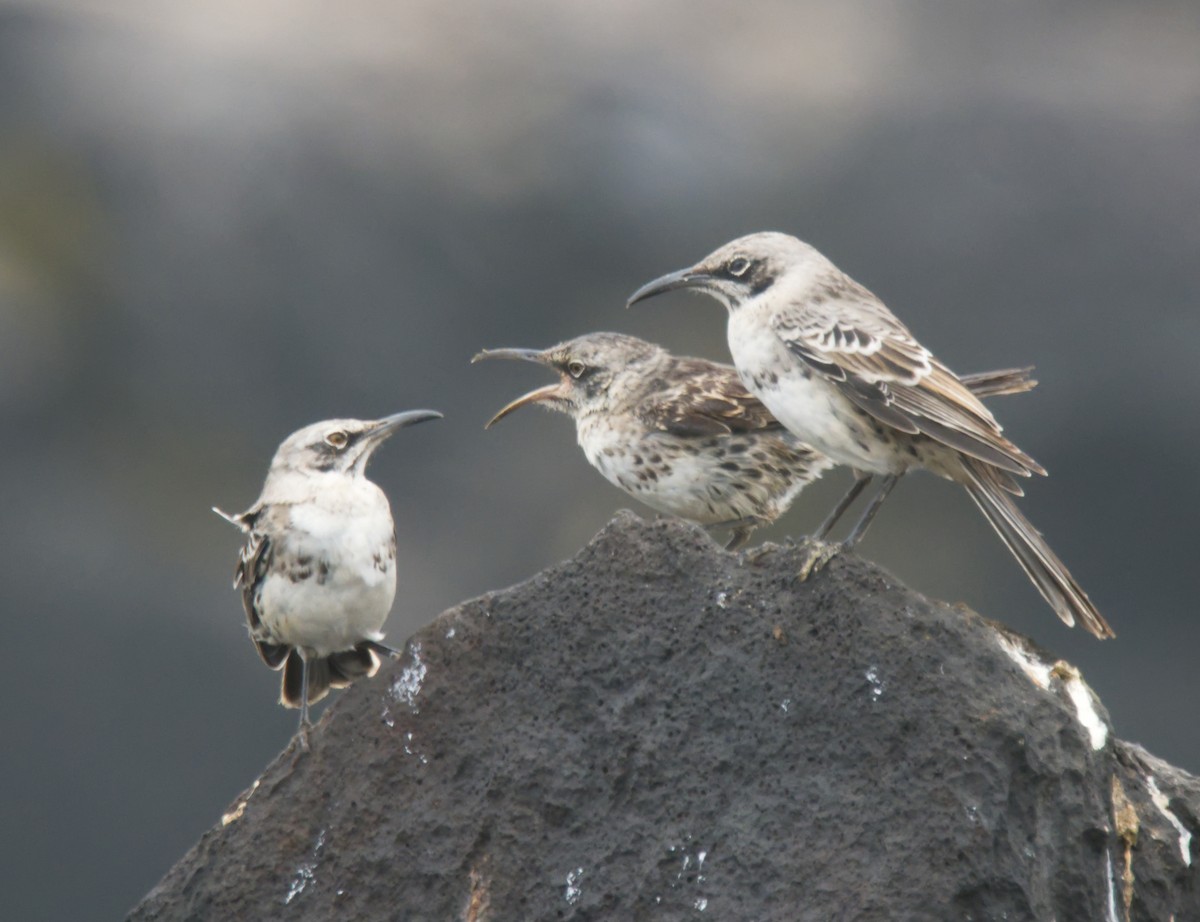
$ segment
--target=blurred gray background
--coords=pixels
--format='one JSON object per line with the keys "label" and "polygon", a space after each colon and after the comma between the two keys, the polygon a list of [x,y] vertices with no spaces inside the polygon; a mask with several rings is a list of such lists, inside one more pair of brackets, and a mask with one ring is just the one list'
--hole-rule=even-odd
{"label": "blurred gray background", "polygon": [[[240,510],[256,498],[271,452],[287,433],[315,419],[436,407],[446,420],[401,433],[372,466],[397,512],[402,584],[388,633],[396,644],[454,602],[518,581],[571,554],[629,502],[585,464],[567,419],[526,411],[485,433],[482,424],[506,400],[549,379],[530,366],[467,365],[481,346],[540,346],[597,328],[630,331],[682,352],[726,359],[723,312],[716,303],[681,294],[626,312],[623,299],[638,285],[748,231],[778,228],[808,239],[884,299],[945,362],[962,371],[1034,362],[1042,387],[994,406],[1014,439],[1051,470],[1022,503],[1120,634],[1107,644],[1061,626],[960,491],[924,475],[904,482],[862,548],[911,586],[1001,619],[1081,667],[1123,735],[1194,772],[1200,770],[1194,664],[1200,636],[1195,599],[1200,309],[1200,14],[1195,3],[687,2],[308,0],[44,0],[0,8],[0,390],[5,646],[0,864],[9,919],[116,918],[146,892],[290,739],[296,714],[276,706],[278,678],[257,661],[229,580],[240,537],[208,509]],[[767,538],[810,530],[848,482],[840,473],[812,490]]]}

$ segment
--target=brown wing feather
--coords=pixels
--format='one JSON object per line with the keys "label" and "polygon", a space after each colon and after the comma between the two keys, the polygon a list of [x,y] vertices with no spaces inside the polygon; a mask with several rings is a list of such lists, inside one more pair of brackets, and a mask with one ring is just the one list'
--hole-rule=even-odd
{"label": "brown wing feather", "polygon": [[1039,384],[1033,376],[1034,366],[1005,369],[961,375],[958,379],[978,398],[1026,393],[1034,389]]}
{"label": "brown wing feather", "polygon": [[673,364],[668,378],[641,403],[642,420],[653,428],[682,437],[697,437],[753,431],[783,431],[782,426],[758,399],[749,393],[732,367],[697,359],[679,359]]}
{"label": "brown wing feather", "polygon": [[887,309],[865,289],[845,277],[819,287],[821,294],[808,305],[776,315],[774,329],[789,350],[831,381],[856,405],[885,424],[908,434],[921,433],[952,448],[1014,474],[1045,473],[1037,463],[1002,435],[1000,426],[990,412],[957,376],[931,355]]}
{"label": "brown wing feather", "polygon": [[261,511],[252,510],[239,517],[243,526],[248,532],[248,541],[240,552],[234,574],[234,587],[241,589],[242,599],[251,637],[264,663],[273,669],[281,669],[291,648],[261,639],[263,628],[261,619],[257,610],[257,593],[260,584],[270,570],[273,547],[268,535],[253,528]]}

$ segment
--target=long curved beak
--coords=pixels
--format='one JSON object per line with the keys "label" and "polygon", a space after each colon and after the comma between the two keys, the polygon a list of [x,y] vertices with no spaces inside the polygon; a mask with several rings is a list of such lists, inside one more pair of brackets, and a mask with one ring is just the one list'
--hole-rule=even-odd
{"label": "long curved beak", "polygon": [[381,442],[400,429],[423,422],[443,418],[443,414],[437,411],[429,410],[413,410],[394,414],[379,420],[365,433],[370,442]]}
{"label": "long curved beak", "polygon": [[[529,404],[554,400],[562,396],[562,382],[544,386],[521,396],[506,405],[485,424],[485,429],[491,428],[494,424],[521,407]],[[526,348],[500,348],[490,350],[486,349],[479,352],[471,360],[472,364],[488,359],[515,359],[544,365],[548,363],[544,351]]]}
{"label": "long curved beak", "polygon": [[496,358],[503,359],[514,359],[544,364],[543,354],[540,350],[525,348],[501,348],[497,349],[484,349],[471,358],[471,365],[483,360]]}
{"label": "long curved beak", "polygon": [[547,385],[525,394],[512,401],[495,414],[485,425],[484,429],[489,429],[499,421],[521,407],[529,404],[557,399],[562,396],[561,383]]}
{"label": "long curved beak", "polygon": [[702,272],[698,272],[693,266],[689,268],[666,274],[644,285],[632,294],[627,302],[626,307],[631,307],[639,302],[676,289],[702,287],[710,280],[710,276]]}

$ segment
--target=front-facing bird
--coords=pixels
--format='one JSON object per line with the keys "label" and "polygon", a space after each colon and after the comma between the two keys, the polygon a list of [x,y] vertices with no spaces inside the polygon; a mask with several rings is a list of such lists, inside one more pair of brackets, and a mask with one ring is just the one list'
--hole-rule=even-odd
{"label": "front-facing bird", "polygon": [[263,661],[273,669],[283,669],[281,703],[300,710],[300,745],[307,747],[308,706],[322,699],[330,688],[343,688],[358,677],[374,675],[390,648],[384,646],[382,629],[396,593],[395,529],[388,501],[382,490],[365,476],[367,464],[380,445],[401,428],[441,417],[437,411],[415,410],[372,421],[340,419],[314,423],[290,435],[275,452],[259,500],[238,516],[215,510],[249,536],[235,568],[234,586],[241,589],[250,635]]}
{"label": "front-facing bird", "polygon": [[629,299],[630,304],[674,289],[689,288],[708,293],[728,309],[728,345],[741,379],[787,429],[833,459],[869,476],[883,476],[883,488],[851,535],[851,543],[859,538],[883,497],[908,470],[924,469],[963,485],[1046,600],[1068,626],[1078,620],[1098,638],[1114,635],[1086,593],[1010,498],[1023,494],[1018,479],[1046,471],[1003,435],[999,423],[965,383],[926,349],[875,295],[849,277],[813,247],[787,234],[769,232],[749,235],[727,243],[692,267],[668,274],[643,286]]}

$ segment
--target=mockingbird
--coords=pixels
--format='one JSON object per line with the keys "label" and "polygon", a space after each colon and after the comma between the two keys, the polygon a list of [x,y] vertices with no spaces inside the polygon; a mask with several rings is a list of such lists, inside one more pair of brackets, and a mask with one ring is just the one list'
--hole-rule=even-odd
{"label": "mockingbird", "polygon": [[302,748],[307,748],[308,708],[334,688],[344,688],[357,678],[376,674],[381,655],[395,652],[382,644],[382,628],[395,596],[395,531],[388,501],[382,490],[364,475],[372,454],[389,437],[403,427],[442,417],[437,411],[415,410],[372,421],[337,419],[312,424],[290,435],[275,452],[259,500],[238,516],[213,509],[249,536],[235,567],[234,588],[240,588],[251,637],[263,661],[274,670],[283,669],[281,705],[300,709],[299,735]]}
{"label": "mockingbird", "polygon": [[1023,493],[1017,478],[1046,471],[1002,434],[1000,425],[963,381],[925,349],[877,297],[843,273],[813,247],[783,233],[758,233],[730,242],[691,267],[649,282],[630,297],[629,304],[675,289],[694,288],[710,294],[728,309],[728,344],[741,379],[787,429],[836,461],[866,475],[882,475],[882,487],[847,541],[859,539],[884,498],[905,471],[922,468],[963,485],[1037,588],[1065,623],[1072,626],[1077,618],[1098,638],[1114,636],[1111,629],[1069,571],[1010,499]]}
{"label": "mockingbird", "polygon": [[[530,392],[505,405],[487,424],[487,428],[522,406],[537,403],[570,415],[575,421],[578,441],[590,464],[614,485],[654,509],[704,525],[733,529],[727,549],[741,548],[755,528],[771,523],[786,511],[803,488],[835,463],[784,429],[759,400],[747,391],[733,367],[695,358],[675,357],[660,347],[628,335],[594,332],[545,349],[502,349],[481,351],[471,361],[494,358],[527,360],[556,370],[560,381]],[[1026,368],[973,376],[976,393],[1016,393],[1034,386]],[[841,505],[821,527],[817,535],[826,534],[844,509]]]}

